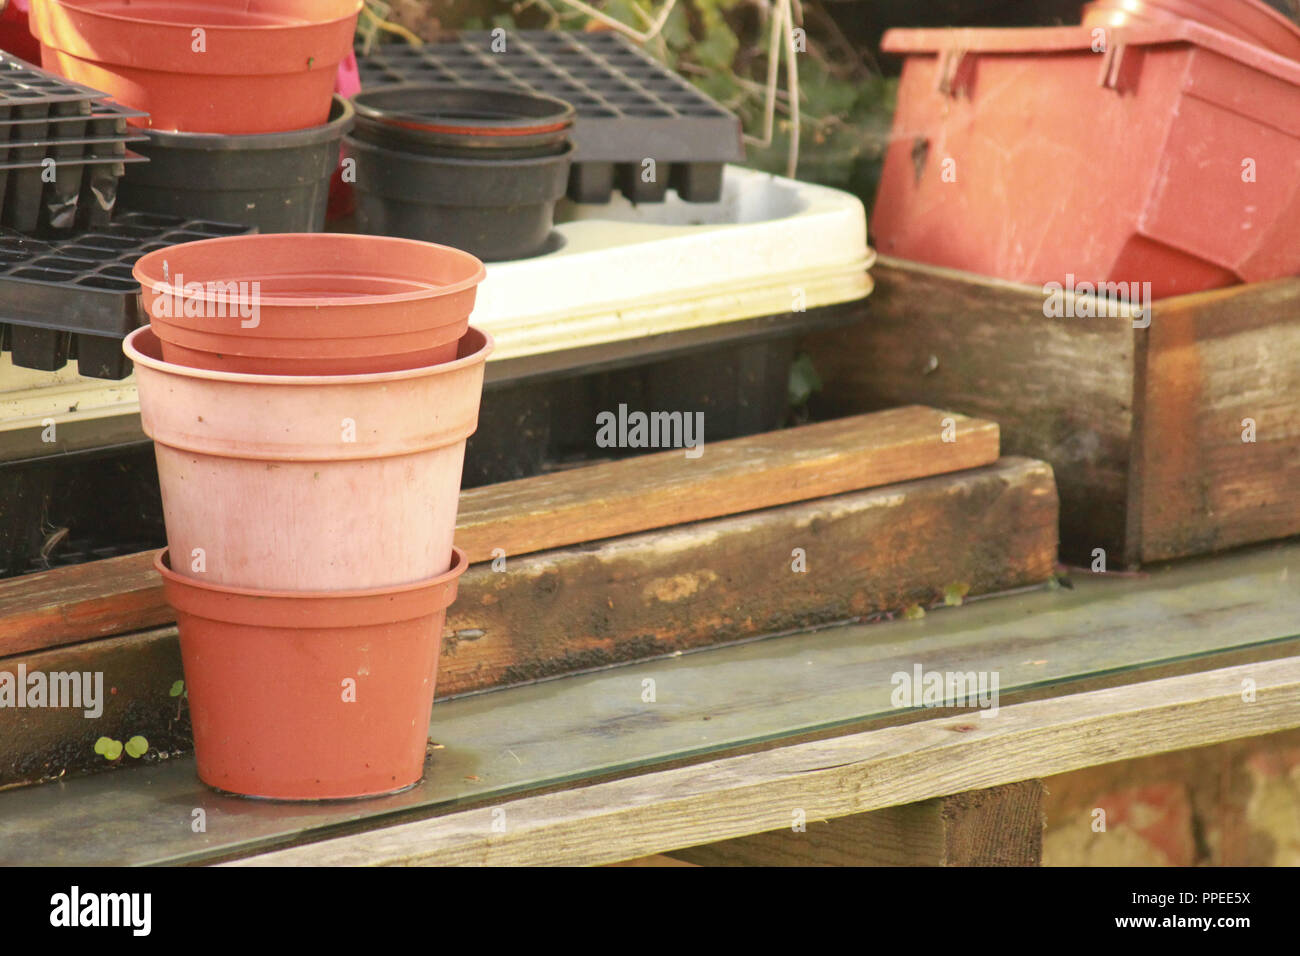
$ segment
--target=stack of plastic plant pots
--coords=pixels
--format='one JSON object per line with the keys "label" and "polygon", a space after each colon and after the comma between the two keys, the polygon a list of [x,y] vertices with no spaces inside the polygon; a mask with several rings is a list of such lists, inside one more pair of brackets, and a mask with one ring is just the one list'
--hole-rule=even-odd
{"label": "stack of plastic plant pots", "polygon": [[415,784],[422,775],[444,616],[467,560],[452,544],[466,439],[475,431],[490,336],[467,325],[484,265],[468,252],[416,241],[359,235],[244,235],[176,245],[143,256],[134,267],[151,325],[131,333],[124,346],[136,369],[143,427],[155,443],[168,545],[158,562],[169,602],[176,609],[200,778],[213,787],[244,795],[286,799],[348,798],[393,792]]}
{"label": "stack of plastic plant pots", "polygon": [[347,153],[354,158],[358,227],[362,232],[443,242],[463,248],[490,262],[526,258],[544,252],[551,237],[555,204],[567,190],[572,150],[569,135],[575,112],[568,103],[546,96],[502,89],[403,83],[360,93],[354,99],[357,116],[355,133],[346,140]]}
{"label": "stack of plastic plant pots", "polygon": [[340,141],[352,122],[351,105],[332,96],[339,63],[349,55],[361,0],[257,0],[238,4],[209,0],[32,0],[31,29],[40,43],[43,67],[111,94],[119,103],[147,113],[148,137],[138,150],[152,162],[130,171],[122,186],[122,204],[134,210],[251,224],[263,232],[308,232],[323,229],[331,176],[338,165]]}

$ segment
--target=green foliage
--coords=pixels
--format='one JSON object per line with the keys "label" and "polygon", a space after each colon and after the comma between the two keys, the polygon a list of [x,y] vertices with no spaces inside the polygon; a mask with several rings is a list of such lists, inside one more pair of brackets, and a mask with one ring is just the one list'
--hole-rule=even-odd
{"label": "green foliage", "polygon": [[918,620],[923,619],[926,615],[925,609],[918,604],[912,604],[905,608],[903,612],[903,618],[906,620]]}
{"label": "green foliage", "polygon": [[810,356],[806,353],[800,353],[791,365],[789,380],[789,396],[790,404],[796,408],[805,405],[814,393],[822,390],[823,384],[814,366]]}
{"label": "green foliage", "polygon": [[106,737],[99,737],[94,746],[95,753],[104,756],[106,760],[113,761],[120,759],[123,751],[123,744],[119,741]]}
{"label": "green foliage", "polygon": [[185,684],[183,680],[176,680],[171,686],[169,692],[169,696],[174,698],[182,696],[186,693]]}
{"label": "green foliage", "polygon": [[140,758],[148,751],[149,747],[148,741],[144,736],[136,735],[128,739],[125,745],[125,750],[127,754],[133,758]]}
{"label": "green foliage", "polygon": [[970,591],[970,585],[963,582],[959,582],[945,586],[944,593],[944,604],[947,606],[962,606],[965,597]]}

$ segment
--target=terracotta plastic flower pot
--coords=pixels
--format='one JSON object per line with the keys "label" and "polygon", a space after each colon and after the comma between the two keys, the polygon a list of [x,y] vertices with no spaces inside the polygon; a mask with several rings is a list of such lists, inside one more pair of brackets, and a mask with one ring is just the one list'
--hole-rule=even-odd
{"label": "terracotta plastic flower pot", "polygon": [[350,52],[361,0],[245,0],[236,4],[217,0],[34,0],[30,27],[41,44],[42,66],[113,96],[119,103],[149,112],[152,127],[167,130],[237,134],[280,132],[325,124],[339,64]]}
{"label": "terracotta plastic flower pot", "polygon": [[450,566],[466,439],[476,430],[485,362],[493,344],[486,332],[470,329],[459,344],[460,358],[433,367],[355,376],[260,376],[195,369],[164,362],[156,335],[146,326],[128,335],[123,348],[134,362],[144,432],[154,440],[168,543],[179,573],[213,585],[274,590],[327,591],[399,586],[434,578]]}
{"label": "terracotta plastic flower pot", "polygon": [[154,564],[163,578],[166,599],[176,611],[199,778],[208,785],[242,795],[297,800],[348,798],[377,795],[408,788],[422,777],[445,612],[456,596],[458,578],[468,565],[465,553],[456,549],[453,567],[439,576],[406,587],[338,593],[295,593],[217,587],[181,576],[171,569],[167,552],[160,553]]}
{"label": "terracotta plastic flower pot", "polygon": [[1095,0],[1083,7],[1085,26],[1123,26],[1129,24],[1163,23],[1185,19],[1195,21],[1292,59],[1300,59],[1300,28],[1285,16],[1258,0]]}
{"label": "terracotta plastic flower pot", "polygon": [[452,359],[467,328],[478,285],[486,274],[482,262],[466,251],[400,238],[344,234],[276,234],[243,236],[181,244],[139,258],[132,273],[142,286],[142,301],[167,361],[198,368],[269,375],[319,375],[379,372],[423,367]]}

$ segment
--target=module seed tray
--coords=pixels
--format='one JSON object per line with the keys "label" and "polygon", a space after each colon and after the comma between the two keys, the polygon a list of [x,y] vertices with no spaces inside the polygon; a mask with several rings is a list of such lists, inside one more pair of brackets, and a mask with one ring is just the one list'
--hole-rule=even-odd
{"label": "module seed tray", "polygon": [[144,162],[145,158],[128,151],[126,144],[139,141],[143,136],[127,131],[127,118],[138,114],[111,104],[92,104],[89,113],[59,114],[68,104],[56,103],[51,106],[56,115],[33,121],[25,120],[0,127],[0,224],[24,233],[54,236],[104,225],[109,221],[116,200],[117,184],[127,163]]}
{"label": "module seed tray", "polygon": [[572,104],[577,114],[571,135],[576,148],[569,184],[568,197],[581,203],[605,203],[616,188],[634,202],[661,202],[670,186],[687,202],[717,202],[721,194],[724,164],[738,162],[745,158],[740,120],[619,34],[527,30],[508,33],[503,51],[494,53],[492,36],[486,31],[464,32],[455,40],[416,47],[392,44],[358,60],[363,87],[409,82],[501,87],[555,96]]}
{"label": "module seed tray", "polygon": [[[99,226],[109,222],[124,162],[145,161],[126,150],[126,144],[140,139],[127,131],[127,120],[145,115],[105,101],[106,94],[56,76],[9,55],[0,52],[0,225],[26,233],[53,235]],[[49,162],[54,161],[54,182],[47,182]]]}
{"label": "module seed tray", "polygon": [[50,371],[58,370],[75,357],[80,375],[119,380],[131,372],[131,364],[121,352],[121,339],[143,322],[138,310],[139,285],[131,270],[140,255],[176,244],[256,231],[248,226],[130,212],[102,228],[56,242],[44,242],[17,235],[0,235],[0,323],[5,324],[4,349],[11,350],[15,366]]}

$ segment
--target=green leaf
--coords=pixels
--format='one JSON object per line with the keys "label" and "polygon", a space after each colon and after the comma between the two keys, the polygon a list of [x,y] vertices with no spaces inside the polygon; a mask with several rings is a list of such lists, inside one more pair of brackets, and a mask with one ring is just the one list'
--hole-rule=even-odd
{"label": "green leaf", "polygon": [[121,757],[123,750],[122,742],[102,736],[96,744],[96,752],[102,754],[108,761],[116,761]]}
{"label": "green leaf", "polygon": [[970,592],[970,585],[963,582],[959,582],[945,586],[944,593],[944,602],[946,606],[961,606],[965,597]]}
{"label": "green leaf", "polygon": [[916,620],[923,619],[926,614],[925,610],[918,604],[912,604],[903,610],[903,618],[906,620]]}
{"label": "green leaf", "polygon": [[792,364],[789,377],[789,399],[791,404],[797,407],[806,404],[813,393],[821,391],[823,386],[822,381],[816,371],[811,358],[807,353],[801,353]]}
{"label": "green leaf", "polygon": [[94,753],[102,755],[106,754],[108,749],[115,741],[105,736],[102,736],[96,740],[94,747]]}
{"label": "green leaf", "polygon": [[179,697],[185,692],[185,685],[183,680],[176,680],[171,686],[169,693],[169,697]]}
{"label": "green leaf", "polygon": [[148,751],[149,747],[148,741],[144,736],[136,735],[128,739],[125,745],[125,750],[127,754],[133,758],[140,758]]}

